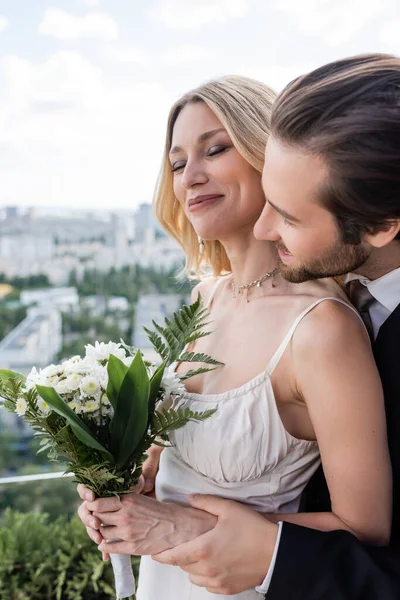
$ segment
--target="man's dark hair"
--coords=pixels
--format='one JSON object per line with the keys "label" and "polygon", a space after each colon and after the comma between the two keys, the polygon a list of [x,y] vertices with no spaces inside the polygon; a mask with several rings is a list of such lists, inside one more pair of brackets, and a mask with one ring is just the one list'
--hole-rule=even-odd
{"label": "man's dark hair", "polygon": [[319,201],[335,215],[346,243],[359,244],[364,233],[373,233],[385,228],[392,222],[400,218],[400,57],[381,54],[370,54],[340,60],[326,65],[296,79],[288,85],[278,97],[273,107],[271,128],[272,136],[286,145],[295,147],[319,156],[327,165],[329,172],[328,180],[321,191]]}

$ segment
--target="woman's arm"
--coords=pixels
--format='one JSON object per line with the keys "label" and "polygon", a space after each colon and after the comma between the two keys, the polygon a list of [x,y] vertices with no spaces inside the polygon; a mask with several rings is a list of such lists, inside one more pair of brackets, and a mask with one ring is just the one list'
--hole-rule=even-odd
{"label": "woman's arm", "polygon": [[362,325],[347,307],[332,302],[324,302],[308,315],[299,326],[293,338],[292,347],[295,387],[305,401],[320,449],[323,468],[331,496],[332,512],[289,515],[268,515],[272,519],[285,521],[324,531],[343,529],[350,531],[363,542],[374,545],[385,545],[389,542],[391,526],[392,480],[389,452],[387,444],[383,391],[368,339]]}

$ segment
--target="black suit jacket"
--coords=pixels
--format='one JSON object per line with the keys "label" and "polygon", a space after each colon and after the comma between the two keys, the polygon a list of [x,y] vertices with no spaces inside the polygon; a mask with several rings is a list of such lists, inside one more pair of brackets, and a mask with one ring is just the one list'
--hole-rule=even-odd
{"label": "black suit jacket", "polygon": [[[266,596],[266,600],[400,600],[400,304],[381,327],[374,345],[374,354],[384,387],[389,446],[393,471],[393,521],[391,542],[389,548],[371,548],[364,546],[351,534],[345,531],[321,532],[290,524],[284,523],[276,562],[269,590]],[[330,511],[329,495],[321,468],[309,483],[303,496],[301,511]]]}

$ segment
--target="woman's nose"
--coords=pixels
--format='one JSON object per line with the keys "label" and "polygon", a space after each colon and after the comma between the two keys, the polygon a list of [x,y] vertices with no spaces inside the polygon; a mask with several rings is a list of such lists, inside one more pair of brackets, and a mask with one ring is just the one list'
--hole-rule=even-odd
{"label": "woman's nose", "polygon": [[199,163],[195,162],[190,162],[188,161],[185,166],[182,177],[182,184],[186,189],[190,189],[194,186],[199,184],[203,184],[208,182],[208,177],[203,167]]}

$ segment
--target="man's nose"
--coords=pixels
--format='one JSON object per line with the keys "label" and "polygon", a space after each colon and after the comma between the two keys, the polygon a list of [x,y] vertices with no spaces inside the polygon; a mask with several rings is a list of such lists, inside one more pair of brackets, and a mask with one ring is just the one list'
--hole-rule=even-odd
{"label": "man's nose", "polygon": [[255,225],[253,230],[255,238],[259,240],[277,241],[281,238],[276,230],[276,212],[267,202],[260,216]]}

